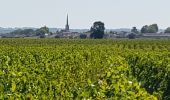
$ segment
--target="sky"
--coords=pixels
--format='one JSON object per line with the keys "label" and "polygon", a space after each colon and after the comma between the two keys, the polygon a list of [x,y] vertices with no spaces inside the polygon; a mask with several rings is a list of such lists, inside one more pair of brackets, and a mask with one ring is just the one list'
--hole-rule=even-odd
{"label": "sky", "polygon": [[170,8],[169,3],[170,5],[170,0],[0,0],[0,27],[36,27],[38,28],[45,25],[48,27],[59,28],[64,28],[66,23],[66,18],[67,12],[69,15],[69,22],[70,28],[75,29],[89,29],[95,21],[101,21],[105,23],[105,27],[108,29],[125,28],[130,28],[135,26],[138,28],[140,28],[145,25],[149,25],[154,23],[158,23],[159,28],[164,29],[168,27],[170,27],[170,11],[169,13]]}

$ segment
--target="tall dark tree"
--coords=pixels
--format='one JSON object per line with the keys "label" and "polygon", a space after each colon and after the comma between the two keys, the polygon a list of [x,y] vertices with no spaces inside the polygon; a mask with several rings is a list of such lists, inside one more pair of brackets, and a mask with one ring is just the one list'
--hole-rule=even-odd
{"label": "tall dark tree", "polygon": [[139,33],[136,27],[133,27],[131,30],[132,33],[136,33],[137,35]]}
{"label": "tall dark tree", "polygon": [[165,29],[164,33],[170,33],[170,27],[166,28],[168,29]]}
{"label": "tall dark tree", "polygon": [[96,21],[98,22],[94,22],[94,23],[90,30],[91,32],[90,37],[95,39],[99,39],[103,38],[105,29],[104,23],[100,21]]}

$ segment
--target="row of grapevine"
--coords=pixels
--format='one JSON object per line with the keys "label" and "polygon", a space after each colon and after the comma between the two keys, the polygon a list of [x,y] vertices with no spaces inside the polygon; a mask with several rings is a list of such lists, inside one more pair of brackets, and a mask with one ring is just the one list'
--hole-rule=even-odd
{"label": "row of grapevine", "polygon": [[53,99],[59,100],[64,99],[70,99],[74,100],[85,99],[94,100],[92,99],[103,100],[107,99],[116,100],[152,100],[163,99],[168,100],[170,96],[169,93],[169,83],[170,75],[169,70],[170,66],[170,55],[169,50],[170,40],[69,40],[61,39],[57,40],[53,39],[1,39],[0,42],[0,99],[13,99],[11,100],[20,99],[30,99],[28,100],[40,99],[44,100]]}

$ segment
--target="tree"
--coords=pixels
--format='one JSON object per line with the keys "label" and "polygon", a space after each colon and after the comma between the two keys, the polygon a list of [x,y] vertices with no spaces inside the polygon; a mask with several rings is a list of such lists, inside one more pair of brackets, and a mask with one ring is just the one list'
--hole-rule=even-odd
{"label": "tree", "polygon": [[138,34],[139,33],[136,27],[133,27],[131,30],[131,32]]}
{"label": "tree", "polygon": [[157,24],[153,24],[149,26],[148,29],[148,33],[157,33],[158,31],[158,25]]}
{"label": "tree", "polygon": [[99,21],[95,22],[94,23],[90,30],[91,31],[90,38],[99,39],[103,38],[104,34],[105,27],[103,22]]}
{"label": "tree", "polygon": [[82,39],[86,39],[87,37],[87,35],[85,34],[80,34],[80,38]]}
{"label": "tree", "polygon": [[148,33],[156,33],[156,29],[152,26],[149,26],[148,31]]}
{"label": "tree", "polygon": [[163,32],[166,33],[170,33],[170,27],[169,27]]}
{"label": "tree", "polygon": [[159,30],[158,26],[159,25],[155,24],[150,25],[155,28],[156,32],[160,31]]}
{"label": "tree", "polygon": [[35,35],[35,33],[33,29],[24,29],[23,32],[24,35],[28,36]]}
{"label": "tree", "polygon": [[128,38],[131,39],[135,39],[136,37],[137,36],[133,33],[132,33],[128,35]]}
{"label": "tree", "polygon": [[157,24],[154,24],[150,25],[149,26],[147,25],[143,26],[141,30],[141,33],[157,33],[159,29],[158,30],[158,25]]}
{"label": "tree", "polygon": [[36,30],[36,35],[39,36],[44,36],[45,34],[49,34],[50,32],[49,33],[49,28],[45,26],[44,27],[40,27],[42,28]]}
{"label": "tree", "polygon": [[30,36],[35,35],[35,33],[33,29],[22,29],[24,30],[20,29],[18,29],[14,31],[9,34],[16,35],[21,35]]}
{"label": "tree", "polygon": [[24,31],[22,29],[18,29],[12,32],[10,32],[10,34],[15,35],[22,35],[22,31]]}
{"label": "tree", "polygon": [[148,25],[146,25],[142,27],[141,32],[142,33],[148,33]]}

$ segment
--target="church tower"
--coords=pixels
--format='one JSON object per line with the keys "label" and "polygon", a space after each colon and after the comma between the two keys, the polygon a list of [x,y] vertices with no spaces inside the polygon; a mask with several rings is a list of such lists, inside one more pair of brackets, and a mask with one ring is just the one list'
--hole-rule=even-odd
{"label": "church tower", "polygon": [[67,18],[66,22],[65,31],[67,31],[68,33],[69,29],[68,19],[68,15],[67,13]]}

